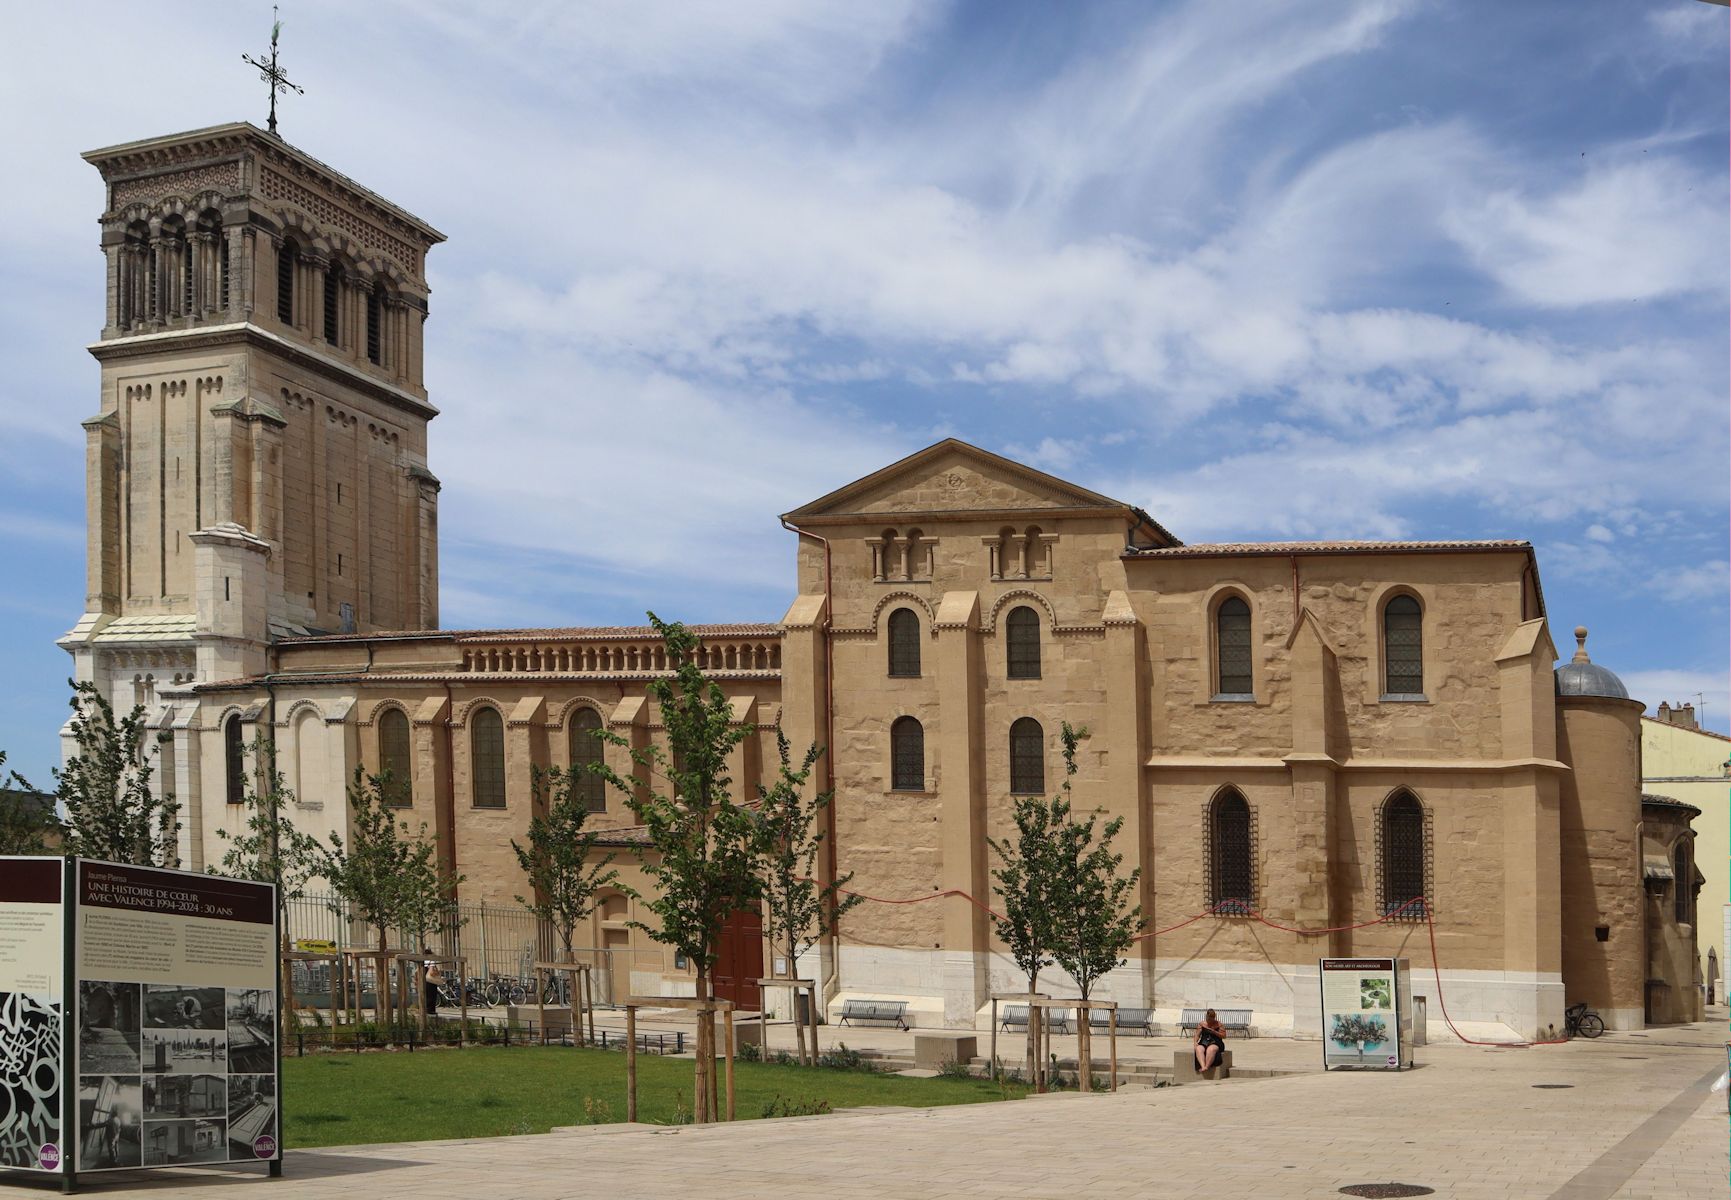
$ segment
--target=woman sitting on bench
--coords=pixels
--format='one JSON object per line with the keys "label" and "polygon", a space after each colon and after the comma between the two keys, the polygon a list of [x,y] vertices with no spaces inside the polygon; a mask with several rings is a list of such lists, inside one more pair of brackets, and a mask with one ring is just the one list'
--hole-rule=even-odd
{"label": "woman sitting on bench", "polygon": [[1197,1027],[1193,1046],[1197,1073],[1205,1072],[1218,1064],[1225,1050],[1224,1029],[1214,1009],[1208,1008],[1203,1020]]}

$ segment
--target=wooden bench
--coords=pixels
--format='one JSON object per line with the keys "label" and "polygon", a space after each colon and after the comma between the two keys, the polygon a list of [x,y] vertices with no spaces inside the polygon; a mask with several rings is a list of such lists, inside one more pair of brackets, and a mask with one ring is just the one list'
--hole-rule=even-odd
{"label": "wooden bench", "polygon": [[[1152,1021],[1153,1009],[1144,1008],[1129,1008],[1121,1007],[1116,1010],[1117,1016],[1117,1028],[1121,1032],[1140,1030],[1144,1036],[1153,1036]],[[1088,1022],[1091,1030],[1106,1030],[1110,1029],[1108,1009],[1090,1009]]]}
{"label": "wooden bench", "polygon": [[[1254,1011],[1247,1009],[1223,1009],[1216,1009],[1216,1016],[1222,1028],[1230,1032],[1240,1032],[1248,1036]],[[1192,1031],[1202,1023],[1207,1010],[1200,1008],[1187,1008],[1182,1011],[1180,1029],[1184,1032]]]}
{"label": "wooden bench", "polygon": [[[1003,1011],[1000,1022],[1000,1028],[1004,1030],[1020,1029],[1025,1031],[1029,1024],[1029,1005],[1007,1005]],[[1069,1020],[1069,1009],[1045,1008],[1047,1032],[1070,1033]]]}
{"label": "wooden bench", "polygon": [[905,1019],[908,1003],[903,1001],[845,1000],[838,1024],[845,1026],[854,1021],[892,1023],[904,1031],[909,1028]]}

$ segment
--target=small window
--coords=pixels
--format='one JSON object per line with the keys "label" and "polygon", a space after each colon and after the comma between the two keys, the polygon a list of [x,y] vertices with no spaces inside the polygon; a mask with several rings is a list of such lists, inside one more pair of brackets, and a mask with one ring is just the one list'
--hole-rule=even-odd
{"label": "small window", "polygon": [[471,763],[473,775],[473,803],[475,807],[502,808],[506,805],[504,732],[502,718],[496,709],[483,707],[476,710],[470,721],[471,733]]}
{"label": "small window", "polygon": [[1422,656],[1422,611],[1417,599],[1408,595],[1400,595],[1390,600],[1384,610],[1384,641],[1385,693],[1392,695],[1422,695],[1424,691]]}
{"label": "small window", "polygon": [[247,796],[244,732],[240,715],[229,716],[224,726],[224,746],[227,802],[231,804],[244,804]]}
{"label": "small window", "polygon": [[1038,615],[1030,606],[1019,606],[1010,612],[1006,620],[1007,677],[1011,679],[1041,679],[1041,659],[1040,626]]}
{"label": "small window", "polygon": [[1675,920],[1679,924],[1692,924],[1691,902],[1693,890],[1691,886],[1692,876],[1690,869],[1686,843],[1680,839],[1674,851]]}
{"label": "small window", "polygon": [[410,724],[407,715],[400,709],[388,708],[381,715],[378,723],[379,733],[379,758],[382,776],[386,781],[386,803],[393,807],[410,807],[413,801],[413,762]]}
{"label": "small window", "polygon": [[1251,810],[1243,795],[1235,789],[1228,788],[1217,796],[1211,804],[1209,827],[1210,843],[1210,905],[1219,913],[1242,915],[1252,912],[1255,908]]}
{"label": "small window", "polygon": [[926,787],[923,727],[918,720],[910,716],[903,716],[894,721],[891,727],[892,789],[899,791],[924,791]]}
{"label": "small window", "polygon": [[920,640],[921,633],[918,617],[910,608],[899,608],[890,614],[888,621],[889,655],[888,672],[891,677],[918,677],[921,673]]}
{"label": "small window", "polygon": [[1044,772],[1044,752],[1043,731],[1040,723],[1032,718],[1025,717],[1017,720],[1010,727],[1010,758],[1011,792],[1019,794],[1041,794],[1045,791]]}
{"label": "small window", "polygon": [[1217,667],[1216,694],[1223,696],[1248,696],[1253,695],[1251,609],[1242,597],[1232,596],[1221,602],[1216,614],[1217,636]]}
{"label": "small window", "polygon": [[569,729],[569,760],[572,773],[572,796],[586,805],[588,812],[604,812],[606,808],[606,780],[587,768],[604,762],[604,744],[598,736],[602,726],[601,716],[593,709],[584,706],[573,714]]}
{"label": "small window", "polygon": [[277,318],[283,325],[294,325],[295,274],[298,256],[293,242],[284,242],[279,249],[277,259]]}
{"label": "small window", "polygon": [[1382,915],[1401,920],[1423,920],[1426,914],[1427,880],[1425,817],[1422,805],[1410,791],[1400,790],[1384,802],[1381,818]]}

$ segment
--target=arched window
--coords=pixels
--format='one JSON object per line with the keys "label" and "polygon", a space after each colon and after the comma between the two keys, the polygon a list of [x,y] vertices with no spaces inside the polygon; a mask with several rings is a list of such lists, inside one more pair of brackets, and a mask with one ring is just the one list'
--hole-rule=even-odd
{"label": "arched window", "polygon": [[1381,914],[1403,920],[1423,920],[1426,904],[1409,902],[1428,897],[1427,846],[1424,809],[1412,792],[1403,789],[1390,796],[1383,804],[1379,831],[1382,893]]}
{"label": "arched window", "polygon": [[1218,912],[1247,915],[1255,906],[1251,810],[1243,795],[1232,787],[1220,792],[1211,803],[1209,817],[1210,855],[1210,886],[1209,903]]}
{"label": "arched window", "polygon": [[381,715],[378,723],[379,733],[379,758],[382,775],[389,776],[387,802],[394,807],[410,807],[413,801],[413,772],[411,730],[408,716],[399,708],[387,708]]}
{"label": "arched window", "polygon": [[1216,614],[1217,667],[1216,694],[1222,696],[1248,696],[1253,694],[1251,612],[1248,604],[1242,597],[1230,596],[1221,603]]}
{"label": "arched window", "polygon": [[900,791],[924,791],[926,787],[923,725],[912,716],[904,716],[895,720],[891,725],[892,789]]}
{"label": "arched window", "polygon": [[573,798],[583,802],[589,812],[604,812],[606,808],[606,780],[587,769],[602,762],[604,757],[604,744],[598,736],[602,726],[601,716],[593,708],[581,707],[574,712],[569,725],[569,761],[573,777],[572,790]]}
{"label": "arched window", "polygon": [[328,344],[335,345],[339,344],[339,300],[344,278],[344,274],[341,268],[334,263],[326,270],[324,283],[323,306],[323,338]]}
{"label": "arched window", "polygon": [[1045,791],[1043,730],[1039,722],[1032,718],[1026,717],[1017,720],[1011,725],[1009,733],[1011,792],[1021,794],[1041,794]]}
{"label": "arched window", "polygon": [[473,803],[475,807],[502,808],[506,805],[504,732],[502,719],[497,709],[481,706],[470,719],[471,739],[471,761],[473,776]]}
{"label": "arched window", "polygon": [[1399,595],[1390,600],[1384,609],[1384,692],[1391,695],[1422,695],[1424,690],[1422,656],[1422,611],[1417,599],[1409,595]]}
{"label": "arched window", "polygon": [[1674,850],[1675,920],[1679,924],[1692,924],[1691,902],[1693,897],[1692,879],[1686,839],[1680,839]]}
{"label": "arched window", "polygon": [[1005,620],[1007,677],[1011,679],[1041,679],[1041,650],[1039,617],[1031,607],[1019,606],[1011,611]]}
{"label": "arched window", "polygon": [[236,714],[227,718],[223,729],[227,802],[231,804],[243,804],[247,795],[244,733],[240,716]]}
{"label": "arched window", "polygon": [[277,259],[277,318],[281,323],[292,326],[294,322],[295,273],[298,259],[297,251],[293,242],[284,240],[279,249]]}
{"label": "arched window", "polygon": [[912,609],[900,608],[890,614],[888,621],[889,655],[888,674],[893,677],[918,677],[921,673],[920,640],[920,622]]}
{"label": "arched window", "polygon": [[368,292],[366,311],[366,339],[368,360],[376,365],[381,363],[381,314],[383,299],[381,290],[376,287]]}

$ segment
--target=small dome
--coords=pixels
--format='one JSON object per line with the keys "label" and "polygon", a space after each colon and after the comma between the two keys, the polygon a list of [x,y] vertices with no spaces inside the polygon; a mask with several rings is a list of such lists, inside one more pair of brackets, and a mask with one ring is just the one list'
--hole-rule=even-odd
{"label": "small dome", "polygon": [[1625,699],[1630,698],[1624,685],[1615,673],[1591,662],[1584,647],[1589,632],[1584,625],[1575,628],[1577,649],[1571,661],[1557,668],[1554,673],[1556,692],[1558,696],[1602,697]]}

